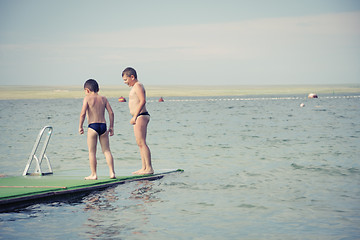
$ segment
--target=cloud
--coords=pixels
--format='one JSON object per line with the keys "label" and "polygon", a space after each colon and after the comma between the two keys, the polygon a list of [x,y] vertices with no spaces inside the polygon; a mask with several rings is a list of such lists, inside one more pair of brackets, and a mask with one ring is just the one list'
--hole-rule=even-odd
{"label": "cloud", "polygon": [[40,70],[45,79],[46,71],[51,71],[52,77],[62,79],[69,77],[65,73],[78,77],[85,72],[98,72],[103,74],[113,68],[121,66],[145,66],[148,70],[148,74],[153,74],[165,64],[168,69],[167,77],[172,76],[173,81],[178,82],[186,77],[184,73],[177,78],[173,76],[174,71],[185,69],[190,74],[200,70],[204,73],[199,76],[209,79],[222,77],[216,74],[217,68],[227,66],[237,70],[234,76],[240,79],[246,79],[251,83],[255,78],[258,82],[269,76],[278,79],[272,83],[283,83],[292,78],[296,81],[309,77],[326,78],[325,75],[319,75],[319,71],[326,72],[330,75],[339,76],[345,73],[351,75],[352,80],[358,78],[359,73],[358,69],[360,52],[360,12],[343,13],[312,16],[262,19],[223,23],[216,23],[139,28],[115,31],[74,34],[65,40],[59,39],[47,41],[43,39],[39,42],[26,42],[22,44],[4,44],[0,46],[0,66],[3,73],[15,78],[20,76],[16,69],[21,69],[37,76]]}
{"label": "cloud", "polygon": [[354,39],[359,39],[360,25],[360,12],[351,12],[353,13],[332,14],[315,16],[288,18],[261,19],[256,20],[214,24],[202,24],[194,25],[142,28],[117,32],[91,34],[84,37],[86,40],[84,44],[89,48],[114,52],[106,55],[112,59],[118,54],[120,58],[127,59],[135,54],[137,58],[141,57],[144,61],[159,60],[165,61],[179,59],[205,60],[210,58],[219,59],[250,59],[271,56],[282,49],[295,51],[298,47],[302,48],[321,47],[324,43],[345,44]]}
{"label": "cloud", "polygon": [[133,54],[144,57],[149,60],[197,59],[202,60],[210,58],[220,58],[245,59],[264,56],[272,54],[280,48],[303,45],[311,41],[315,44],[320,44],[321,41],[327,42],[341,39],[345,44],[347,40],[359,39],[360,33],[360,12],[322,15],[305,17],[261,19],[256,20],[225,23],[158,27],[144,28],[115,32],[103,32],[74,36],[71,41],[48,44],[38,43],[15,44],[1,45],[1,52],[14,51],[37,51],[50,53],[58,57],[74,53],[75,57],[96,55],[106,59],[126,59]]}

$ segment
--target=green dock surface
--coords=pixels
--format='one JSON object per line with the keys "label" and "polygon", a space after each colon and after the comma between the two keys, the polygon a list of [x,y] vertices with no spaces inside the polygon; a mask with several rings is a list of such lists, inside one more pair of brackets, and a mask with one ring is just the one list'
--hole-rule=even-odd
{"label": "green dock surface", "polygon": [[84,178],[79,176],[59,176],[55,175],[37,176],[21,176],[0,178],[0,207],[5,205],[21,203],[46,198],[78,193],[88,192],[96,190],[100,190],[108,187],[126,183],[127,182],[146,180],[155,180],[164,177],[164,175],[184,171],[180,169],[175,170],[169,170],[150,175],[139,175],[118,177],[115,179],[110,179],[105,177],[101,177],[97,180],[84,180]]}

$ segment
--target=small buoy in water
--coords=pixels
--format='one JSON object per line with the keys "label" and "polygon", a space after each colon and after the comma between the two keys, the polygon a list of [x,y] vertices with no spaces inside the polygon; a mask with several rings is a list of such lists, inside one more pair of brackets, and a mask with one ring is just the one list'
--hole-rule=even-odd
{"label": "small buoy in water", "polygon": [[308,98],[318,98],[317,94],[313,93],[310,93],[308,96]]}
{"label": "small buoy in water", "polygon": [[300,107],[305,107],[305,105],[306,104],[302,103],[301,102]]}
{"label": "small buoy in water", "polygon": [[120,102],[126,102],[126,99],[125,98],[121,96],[118,100]]}
{"label": "small buoy in water", "polygon": [[158,102],[164,102],[164,100],[161,96],[160,99],[159,98]]}

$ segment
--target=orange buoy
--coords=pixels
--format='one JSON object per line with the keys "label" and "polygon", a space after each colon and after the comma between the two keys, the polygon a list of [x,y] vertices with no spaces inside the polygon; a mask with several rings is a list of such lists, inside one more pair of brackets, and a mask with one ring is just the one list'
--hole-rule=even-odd
{"label": "orange buoy", "polygon": [[126,102],[126,99],[125,98],[121,96],[118,100],[120,102]]}
{"label": "orange buoy", "polygon": [[310,93],[308,96],[308,98],[318,98],[317,94],[313,93]]}

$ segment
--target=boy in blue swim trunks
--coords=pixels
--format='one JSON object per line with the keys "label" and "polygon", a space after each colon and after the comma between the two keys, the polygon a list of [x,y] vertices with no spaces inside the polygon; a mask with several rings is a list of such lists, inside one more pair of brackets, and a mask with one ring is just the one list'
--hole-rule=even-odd
{"label": "boy in blue swim trunks", "polygon": [[[83,103],[82,109],[80,114],[79,129],[79,133],[82,134],[84,133],[83,124],[87,114],[88,128],[87,141],[89,152],[89,158],[91,173],[92,174],[84,179],[89,180],[97,180],[97,170],[96,172],[97,164],[96,155],[97,143],[98,137],[100,142],[102,150],[105,156],[107,163],[109,167],[110,174],[110,178],[115,178],[114,165],[112,153],[111,154],[109,143],[109,133],[112,137],[114,134],[113,128],[114,124],[114,114],[112,109],[106,97],[98,95],[99,87],[97,82],[93,79],[89,79],[84,83],[85,97]],[[105,117],[105,109],[108,111],[110,124],[108,131],[107,129]]]}

